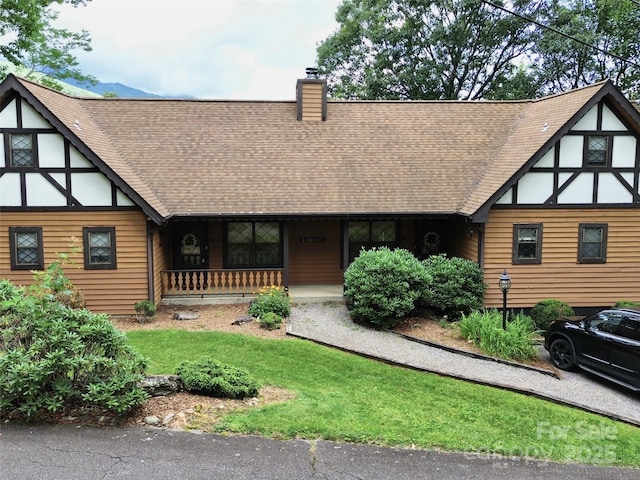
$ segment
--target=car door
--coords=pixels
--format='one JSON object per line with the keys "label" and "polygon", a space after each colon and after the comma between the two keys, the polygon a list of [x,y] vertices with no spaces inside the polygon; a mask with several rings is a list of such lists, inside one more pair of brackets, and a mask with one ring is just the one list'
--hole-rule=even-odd
{"label": "car door", "polygon": [[612,354],[616,337],[614,333],[617,329],[623,318],[619,312],[609,311],[603,311],[589,319],[585,325],[585,334],[582,339],[582,343],[579,361],[585,365],[606,373],[608,373],[611,369]]}
{"label": "car door", "polygon": [[612,369],[616,372],[616,376],[627,383],[640,388],[640,317],[637,317],[629,315],[624,318],[616,332],[618,338],[614,339],[614,344],[612,350]]}

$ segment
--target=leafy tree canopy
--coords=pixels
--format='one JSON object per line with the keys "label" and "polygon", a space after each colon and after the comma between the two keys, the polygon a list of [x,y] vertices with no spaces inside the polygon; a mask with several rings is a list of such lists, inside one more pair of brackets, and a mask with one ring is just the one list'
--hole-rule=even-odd
{"label": "leafy tree canopy", "polygon": [[562,91],[611,77],[625,92],[638,92],[638,70],[629,64],[574,42],[536,24],[546,25],[625,58],[639,60],[640,3],[633,0],[498,0],[488,2],[477,0],[344,0],[336,13],[339,29],[318,46],[318,67],[328,80],[330,92],[334,97],[369,99],[506,99],[529,98]]}
{"label": "leafy tree canopy", "polygon": [[[27,69],[27,78],[32,78],[51,87],[59,89],[59,84],[53,80],[33,75],[39,73],[58,79],[72,78],[90,83],[95,82],[93,77],[82,74],[72,51],[79,49],[86,51],[91,51],[89,32],[84,31],[77,33],[62,29],[54,28],[53,24],[58,17],[58,13],[49,8],[54,4],[68,3],[76,6],[86,4],[89,0],[3,0],[0,4],[0,56],[12,63]],[[0,72],[0,76],[4,77],[4,72]]]}

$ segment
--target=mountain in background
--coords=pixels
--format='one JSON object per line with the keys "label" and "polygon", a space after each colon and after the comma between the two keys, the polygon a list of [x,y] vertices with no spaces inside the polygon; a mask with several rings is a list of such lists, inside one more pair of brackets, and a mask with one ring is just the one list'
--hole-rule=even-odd
{"label": "mountain in background", "polygon": [[88,84],[71,79],[66,79],[64,82],[76,87],[104,96],[106,94],[112,95],[119,98],[164,98],[161,96],[145,92],[141,90],[124,85],[120,83],[108,83],[98,82],[97,84],[93,85]]}
{"label": "mountain in background", "polygon": [[107,83],[99,82],[94,85],[78,82],[72,79],[68,79],[64,82],[74,86],[104,96],[105,94],[112,95],[118,98],[174,98],[193,99],[193,96],[162,96],[150,93],[119,83]]}

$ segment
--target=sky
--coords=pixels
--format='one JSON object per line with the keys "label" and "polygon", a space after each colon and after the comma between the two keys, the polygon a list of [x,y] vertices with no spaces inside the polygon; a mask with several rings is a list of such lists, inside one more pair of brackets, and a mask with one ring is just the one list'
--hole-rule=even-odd
{"label": "sky", "polygon": [[118,82],[147,92],[164,96],[188,96],[205,99],[263,100],[295,100],[296,79],[305,77],[305,67],[315,66],[317,45],[336,30],[335,14],[341,0],[93,0],[84,6],[74,7],[66,4],[55,8],[60,12],[55,26],[75,31],[88,30],[92,39],[92,52],[75,52],[83,73],[92,75],[102,82]]}

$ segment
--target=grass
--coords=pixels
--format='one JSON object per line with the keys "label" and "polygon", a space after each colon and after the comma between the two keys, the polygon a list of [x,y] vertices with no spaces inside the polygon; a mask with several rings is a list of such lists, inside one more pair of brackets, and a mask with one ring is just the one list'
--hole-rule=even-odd
{"label": "grass", "polygon": [[151,359],[150,373],[172,373],[180,362],[210,355],[226,363],[247,369],[263,385],[274,385],[295,391],[298,397],[285,404],[276,404],[227,416],[217,427],[215,431],[262,435],[275,438],[317,438],[393,446],[438,449],[549,459],[557,461],[640,467],[640,429],[595,415],[523,395],[388,365],[300,340],[267,340],[249,336],[219,332],[190,332],[175,330],[129,331],[128,340],[143,354]]}

